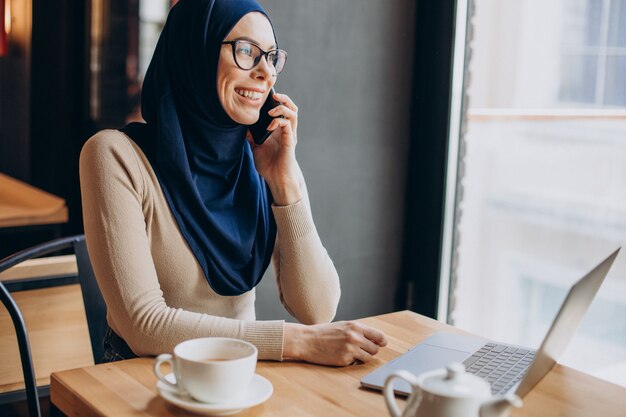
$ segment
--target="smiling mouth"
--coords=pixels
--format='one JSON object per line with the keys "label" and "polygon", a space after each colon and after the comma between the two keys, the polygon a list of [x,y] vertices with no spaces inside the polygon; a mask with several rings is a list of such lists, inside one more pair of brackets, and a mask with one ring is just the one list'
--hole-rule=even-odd
{"label": "smiling mouth", "polygon": [[238,95],[251,100],[259,100],[263,97],[263,93],[256,91],[249,90],[237,88],[235,91]]}

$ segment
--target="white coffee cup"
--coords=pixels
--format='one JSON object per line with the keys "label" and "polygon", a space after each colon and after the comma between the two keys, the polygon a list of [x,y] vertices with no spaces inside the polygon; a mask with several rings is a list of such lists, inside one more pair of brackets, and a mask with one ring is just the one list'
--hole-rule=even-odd
{"label": "white coffee cup", "polygon": [[[208,337],[188,340],[175,346],[173,354],[161,354],[156,358],[153,369],[155,374],[160,381],[182,394],[187,393],[196,400],[207,403],[220,403],[233,401],[244,395],[255,372],[258,353],[257,348],[252,344],[242,340],[227,338]],[[167,362],[171,364],[175,378],[174,384],[167,380],[160,372],[161,365]]]}

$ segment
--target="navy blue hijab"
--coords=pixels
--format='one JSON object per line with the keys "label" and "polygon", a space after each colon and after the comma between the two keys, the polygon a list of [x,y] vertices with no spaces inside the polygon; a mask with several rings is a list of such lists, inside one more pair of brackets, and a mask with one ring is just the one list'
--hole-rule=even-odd
{"label": "navy blue hijab", "polygon": [[270,261],[276,237],[276,226],[271,210],[272,199],[268,187],[255,168],[251,149],[245,137],[248,127],[232,120],[222,107],[217,91],[217,71],[222,41],[245,14],[256,11],[266,14],[255,0],[181,0],[172,8],[160,37],[144,80],[142,92],[142,115],[146,123],[131,123],[122,130],[142,148],[154,169],[181,232],[202,268],[210,287],[220,295],[233,296],[245,293],[258,284]]}

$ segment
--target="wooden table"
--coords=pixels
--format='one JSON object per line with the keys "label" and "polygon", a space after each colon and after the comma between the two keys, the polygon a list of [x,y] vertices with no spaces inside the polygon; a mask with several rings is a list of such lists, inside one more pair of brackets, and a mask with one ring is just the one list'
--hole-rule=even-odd
{"label": "wooden table", "polygon": [[53,195],[23,182],[0,173],[0,227],[4,228],[50,224],[66,223],[68,220],[68,209],[64,199]]}
{"label": "wooden table", "polygon": [[[287,416],[291,417],[336,416],[362,417],[369,416],[389,416],[381,393],[361,388],[359,382],[362,377],[383,363],[392,359],[438,330],[460,331],[448,325],[405,311],[359,320],[385,331],[391,343],[368,364],[336,368],[293,362],[259,362],[257,372],[271,381],[275,392],[267,402],[237,414],[242,417],[261,416]],[[157,395],[151,357],[130,360],[53,373],[51,379],[51,400],[66,416],[182,416],[187,412],[168,404]],[[514,411],[511,416],[581,416],[624,417],[626,413],[626,389],[595,378],[558,364],[524,399],[524,407]]]}
{"label": "wooden table", "polygon": [[63,224],[67,223],[69,219],[68,208],[64,199],[56,196],[0,172],[0,259],[20,250],[51,239],[61,237]]}

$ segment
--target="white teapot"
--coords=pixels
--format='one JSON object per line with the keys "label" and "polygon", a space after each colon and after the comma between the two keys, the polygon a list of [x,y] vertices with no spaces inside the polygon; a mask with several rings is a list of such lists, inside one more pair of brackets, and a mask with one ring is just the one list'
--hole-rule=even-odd
{"label": "white teapot", "polygon": [[[488,382],[481,378],[465,372],[465,367],[459,363],[451,363],[447,368],[428,372],[416,377],[408,371],[400,370],[391,374],[386,378],[384,392],[386,403],[392,417],[506,417],[509,413],[511,406],[521,407],[522,401],[516,394],[498,397],[492,397],[490,386]],[[406,407],[401,413],[394,396],[393,381],[397,378],[403,379],[411,385],[412,391],[407,400]]]}

